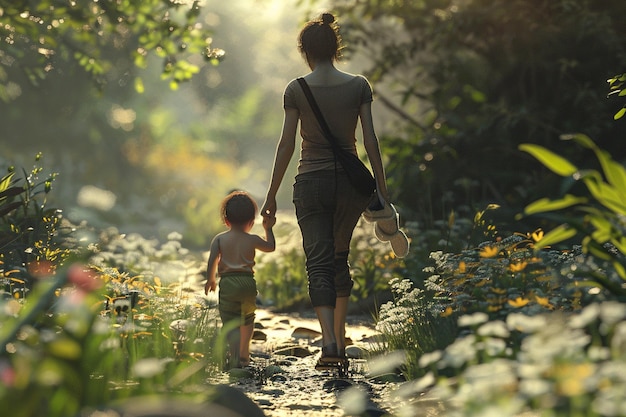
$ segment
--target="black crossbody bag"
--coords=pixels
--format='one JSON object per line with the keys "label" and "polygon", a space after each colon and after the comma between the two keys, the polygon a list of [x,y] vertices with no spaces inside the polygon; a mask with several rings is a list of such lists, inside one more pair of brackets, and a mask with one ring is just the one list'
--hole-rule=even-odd
{"label": "black crossbody bag", "polygon": [[306,81],[301,77],[297,79],[301,86],[312,110],[315,115],[322,130],[325,136],[331,145],[336,159],[342,166],[351,183],[359,193],[370,197],[375,191],[376,187],[376,183],[372,174],[369,170],[359,158],[358,156],[339,147],[337,139],[333,135],[320,110]]}

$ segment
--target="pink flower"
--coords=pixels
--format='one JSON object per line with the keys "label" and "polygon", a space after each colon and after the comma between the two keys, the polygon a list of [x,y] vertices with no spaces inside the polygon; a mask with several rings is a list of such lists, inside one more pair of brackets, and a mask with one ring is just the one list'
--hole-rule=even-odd
{"label": "pink flower", "polygon": [[67,274],[69,282],[76,286],[81,291],[87,293],[97,290],[103,286],[103,282],[95,272],[82,264],[73,264],[68,270]]}

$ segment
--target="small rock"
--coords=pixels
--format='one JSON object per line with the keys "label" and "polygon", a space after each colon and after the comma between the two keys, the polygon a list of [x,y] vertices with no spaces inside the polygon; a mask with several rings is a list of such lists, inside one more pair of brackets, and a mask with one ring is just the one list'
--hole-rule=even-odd
{"label": "small rock", "polygon": [[281,374],[276,374],[269,377],[269,379],[270,381],[275,382],[285,382],[287,381],[287,377],[285,375]]}
{"label": "small rock", "polygon": [[279,366],[273,365],[269,365],[263,369],[263,374],[268,378],[274,375],[284,373],[285,371]]}
{"label": "small rock", "polygon": [[362,359],[366,358],[368,352],[367,350],[363,348],[358,346],[353,345],[351,346],[347,346],[346,349],[346,355],[348,358],[357,359]]}
{"label": "small rock", "polygon": [[291,336],[295,338],[312,339],[322,336],[321,332],[312,329],[301,327],[296,327],[298,328],[294,329]]}
{"label": "small rock", "polygon": [[244,379],[253,378],[253,373],[250,369],[242,368],[233,368],[228,371],[229,375],[229,380],[232,382],[239,381],[237,380]]}
{"label": "small rock", "polygon": [[333,378],[325,381],[323,385],[323,389],[328,392],[342,391],[352,386],[352,384],[349,380]]}
{"label": "small rock", "polygon": [[258,330],[254,330],[252,338],[254,340],[262,341],[266,341],[267,339],[267,335],[263,332]]}
{"label": "small rock", "polygon": [[386,373],[369,378],[370,381],[374,383],[397,383],[406,382],[405,378],[400,375],[393,373]]}
{"label": "small rock", "polygon": [[312,352],[308,349],[304,347],[300,346],[292,346],[273,351],[274,355],[278,355],[293,356],[300,358],[311,356]]}
{"label": "small rock", "polygon": [[271,396],[275,398],[277,398],[285,394],[285,391],[280,389],[273,389],[271,390],[264,390],[263,393]]}
{"label": "small rock", "polygon": [[259,399],[257,399],[256,402],[259,406],[268,407],[273,405],[272,403],[269,399],[261,398]]}

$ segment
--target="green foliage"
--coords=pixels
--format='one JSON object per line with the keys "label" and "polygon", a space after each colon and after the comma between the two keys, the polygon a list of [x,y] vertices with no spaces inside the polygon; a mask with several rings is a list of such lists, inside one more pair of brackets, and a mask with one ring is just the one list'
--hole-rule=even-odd
{"label": "green foliage", "polygon": [[437,312],[433,314],[424,291],[414,287],[412,282],[408,279],[392,278],[389,283],[393,296],[393,300],[382,304],[376,318],[376,328],[381,334],[380,343],[377,349],[383,352],[404,351],[405,355],[402,371],[407,380],[412,380],[423,376],[424,372],[419,365],[420,358],[425,354],[444,348],[454,341],[457,335],[456,316],[452,315],[444,317]]}
{"label": "green foliage", "polygon": [[[425,398],[436,398],[447,416],[490,415],[521,415],[525,413],[558,417],[622,415],[623,399],[621,393],[626,387],[622,372],[626,366],[623,350],[626,309],[622,303],[607,302],[593,304],[574,314],[553,313],[534,316],[511,312],[504,320],[488,320],[487,314],[481,313],[459,317],[458,324],[465,333],[448,347],[421,357],[420,364],[428,373],[402,393],[410,398],[425,390],[429,391]],[[396,400],[402,404],[406,398],[401,396]]]}
{"label": "green foliage", "polygon": [[[201,55],[208,61],[218,61],[224,52],[211,46],[211,33],[199,19],[201,6],[199,1],[187,2],[152,0],[138,2],[122,1],[95,1],[58,3],[53,1],[41,1],[34,3],[15,2],[3,0],[0,4],[0,37],[2,44],[0,75],[0,98],[5,101],[12,100],[16,86],[15,81],[7,78],[6,68],[17,65],[32,83],[37,83],[55,69],[60,61],[73,61],[98,80],[103,81],[102,75],[116,67],[116,60],[110,56],[111,49],[120,51],[133,60],[136,67],[146,67],[149,54],[153,54],[162,60],[162,78],[169,81],[171,87],[176,89],[180,82],[188,81],[198,70],[198,66],[192,58],[194,54]],[[135,83],[137,90],[143,90],[141,80]]]}
{"label": "green foliage", "polygon": [[[0,407],[11,408],[13,415],[26,417],[36,415],[59,417],[74,415],[124,399],[146,394],[172,395],[183,394],[188,397],[204,397],[207,389],[206,372],[216,370],[220,359],[214,356],[218,316],[215,302],[196,296],[200,289],[189,270],[193,269],[175,235],[163,245],[134,236],[124,245],[124,238],[110,231],[102,235],[102,241],[92,243],[81,251],[83,260],[93,253],[88,263],[76,260],[37,281],[28,298],[0,299],[0,339],[3,349],[0,353]],[[175,268],[177,273],[174,279],[165,273]],[[84,239],[88,241],[89,233],[82,231]],[[120,268],[109,266],[114,263]]]}
{"label": "green foliage", "polygon": [[525,235],[518,234],[457,254],[432,253],[435,266],[427,270],[432,274],[424,289],[416,288],[411,280],[394,278],[391,283],[395,299],[381,307],[376,328],[381,332],[380,345],[383,351],[401,352],[401,369],[407,380],[392,396],[391,403],[397,404],[396,415],[414,415],[427,404],[435,403],[440,412],[448,416],[487,415],[520,415],[524,413],[557,416],[583,415],[587,416],[622,415],[614,412],[621,404],[620,392],[625,388],[626,379],[617,376],[626,366],[623,353],[626,307],[589,281],[595,270],[610,271],[611,263],[598,263],[595,258],[584,254],[580,247],[562,251],[544,249],[536,253],[532,248],[545,238],[541,230]]}
{"label": "green foliage", "polygon": [[[377,100],[398,116],[400,122],[380,139],[387,162],[391,193],[396,193],[394,200],[407,211],[407,219],[418,220],[428,229],[434,224],[434,219],[446,218],[450,211],[464,205],[473,211],[489,202],[498,203],[507,211],[516,211],[555,185],[516,148],[521,143],[531,141],[550,147],[561,133],[576,131],[602,138],[604,147],[618,160],[624,157],[623,125],[606,118],[615,112],[605,94],[608,75],[625,66],[626,30],[621,17],[626,13],[626,3],[620,0],[601,1],[539,0],[535,1],[477,0],[464,1],[434,0],[411,2],[334,0],[332,4],[344,29],[343,35],[351,57],[364,65],[363,71],[373,82]],[[568,149],[565,157],[576,162],[585,158],[584,154]],[[515,225],[504,225],[515,231]]]}
{"label": "green foliage", "polygon": [[[609,96],[617,95],[618,97],[622,97],[626,96],[626,89],[623,88],[626,81],[626,73],[625,73],[614,76],[608,80],[610,91]],[[624,106],[619,110],[618,110],[614,116],[615,120],[621,119],[626,113],[626,106]]]}
{"label": "green foliage", "polygon": [[454,254],[439,251],[430,254],[434,265],[425,269],[431,274],[425,283],[425,288],[428,292],[428,299],[432,300],[429,308],[445,316],[453,314],[459,315],[480,312],[488,313],[492,318],[502,318],[512,312],[522,312],[531,315],[554,310],[562,310],[571,311],[593,300],[592,296],[583,289],[591,285],[586,274],[599,266],[593,259],[583,254],[580,247],[575,247],[569,251],[534,251],[545,239],[543,231],[539,230],[532,233],[514,235],[494,241],[486,241],[477,247]]}
{"label": "green foliage", "polygon": [[70,253],[62,238],[67,232],[62,223],[61,210],[46,207],[47,197],[57,174],[51,174],[42,180],[40,176],[44,170],[40,165],[41,155],[36,155],[36,163],[30,172],[23,170],[23,177],[19,178],[14,168],[10,167],[8,173],[0,179],[0,269],[4,277],[4,289],[16,297],[24,296],[30,285],[34,275],[60,264]]}
{"label": "green foliage", "polygon": [[[616,282],[605,271],[598,271],[593,274],[593,279],[617,294],[626,295],[623,283],[626,278],[626,223],[624,219],[626,215],[626,170],[623,165],[614,160],[608,152],[600,148],[587,136],[580,134],[563,136],[563,140],[571,140],[594,152],[603,172],[593,169],[580,169],[544,147],[528,144],[522,145],[520,149],[529,152],[552,171],[564,177],[570,177],[586,186],[588,195],[577,197],[568,194],[559,200],[541,199],[526,207],[524,214],[528,215],[563,210],[567,210],[567,215],[557,217],[563,224],[546,235],[545,240],[536,245],[538,249],[565,241],[579,232],[582,236],[582,246],[585,253],[589,253],[601,260],[612,263],[611,270],[616,271],[622,282]],[[568,166],[567,170],[560,169],[564,164]]]}

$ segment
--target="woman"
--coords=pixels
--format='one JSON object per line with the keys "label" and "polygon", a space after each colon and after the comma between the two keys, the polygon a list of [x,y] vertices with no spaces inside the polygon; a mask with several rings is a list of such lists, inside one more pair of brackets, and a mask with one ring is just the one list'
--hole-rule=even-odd
{"label": "woman", "polygon": [[331,130],[339,142],[339,146],[356,154],[356,125],[360,118],[364,145],[376,179],[377,196],[364,196],[356,191],[335,159],[332,147],[322,131],[297,80],[293,80],[287,85],[284,95],[284,118],[281,136],[277,146],[270,186],[261,212],[263,216],[273,217],[276,212],[276,195],[294,151],[297,126],[299,121],[302,140],[300,158],[293,191],[293,200],[303,239],[310,298],[322,330],[322,355],[317,366],[322,369],[325,364],[341,363],[345,358],[345,324],[349,297],[353,283],[349,272],[348,256],[352,234],[361,214],[377,197],[383,206],[388,200],[385,174],[371,113],[372,89],[366,78],[338,70],[334,65],[340,56],[341,40],[333,14],[324,13],[319,19],[308,22],[300,33],[298,46],[311,71],[305,78]]}

